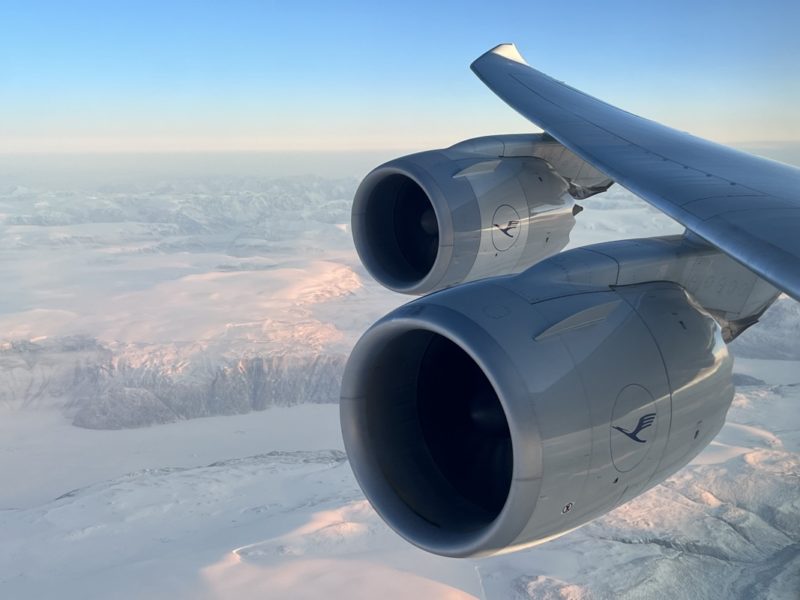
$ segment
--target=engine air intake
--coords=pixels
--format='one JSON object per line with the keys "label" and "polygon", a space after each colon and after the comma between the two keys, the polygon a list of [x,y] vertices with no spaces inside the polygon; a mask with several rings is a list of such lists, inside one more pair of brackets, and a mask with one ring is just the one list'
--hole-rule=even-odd
{"label": "engine air intake", "polygon": [[363,207],[364,239],[371,251],[365,257],[365,262],[370,271],[378,274],[380,279],[392,283],[393,287],[403,288],[415,284],[426,277],[434,265],[439,250],[439,228],[435,212],[430,200],[420,185],[406,175],[395,173],[380,180],[372,187],[364,191]]}

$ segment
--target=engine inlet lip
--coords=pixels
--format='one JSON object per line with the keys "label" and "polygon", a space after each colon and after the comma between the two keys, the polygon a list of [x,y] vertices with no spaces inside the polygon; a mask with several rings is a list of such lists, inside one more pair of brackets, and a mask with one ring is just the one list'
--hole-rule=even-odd
{"label": "engine inlet lip", "polygon": [[[395,311],[374,325],[359,341],[348,362],[343,379],[340,409],[344,442],[356,478],[378,514],[400,535],[413,544],[429,552],[450,557],[484,556],[496,553],[513,544],[522,532],[536,506],[542,474],[541,439],[530,402],[509,402],[513,398],[522,399],[526,397],[525,384],[505,351],[483,328],[460,312],[438,305],[412,303]],[[366,424],[366,399],[357,375],[362,369],[370,368],[370,360],[380,348],[400,335],[417,330],[427,331],[443,336],[463,349],[484,373],[498,397],[508,422],[513,454],[513,470],[506,502],[494,519],[485,526],[469,532],[447,532],[424,519],[401,499],[390,483],[384,478],[380,463],[370,450]]]}
{"label": "engine inlet lip", "polygon": [[[372,171],[363,179],[356,192],[353,203],[351,217],[352,234],[357,253],[362,263],[370,274],[384,286],[396,292],[417,295],[426,293],[434,289],[446,275],[453,256],[454,238],[454,226],[452,216],[445,197],[435,180],[425,169],[413,162],[397,160],[378,167]],[[367,243],[367,214],[374,190],[388,178],[396,175],[405,177],[421,188],[428,198],[437,221],[439,236],[438,252],[433,264],[429,270],[423,277],[416,279],[408,279],[395,276],[376,258]]]}

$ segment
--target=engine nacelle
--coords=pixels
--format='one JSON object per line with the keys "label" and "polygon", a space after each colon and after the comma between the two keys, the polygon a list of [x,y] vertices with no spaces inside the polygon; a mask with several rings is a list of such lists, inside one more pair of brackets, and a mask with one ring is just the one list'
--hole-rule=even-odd
{"label": "engine nacelle", "polygon": [[607,189],[611,182],[554,141],[536,135],[483,138],[466,141],[447,149],[424,152],[396,159],[378,167],[367,175],[356,192],[352,212],[352,230],[356,248],[363,263],[373,277],[386,287],[402,293],[421,294],[489,276],[520,272],[535,263],[560,251],[568,243],[576,210],[573,200]]}
{"label": "engine nacelle", "polygon": [[[368,330],[354,349],[344,375],[340,410],[345,444],[357,480],[376,510],[400,535],[425,550],[452,557],[483,555],[544,541],[572,529],[608,511],[665,479],[697,455],[721,429],[733,396],[730,358],[718,324],[681,286],[668,282],[637,284],[611,288],[599,281],[607,273],[619,273],[607,255],[575,250],[559,256],[610,262],[586,267],[597,282],[590,284],[536,278],[538,267],[523,275],[482,281],[433,294],[395,310]],[[526,289],[551,290],[550,297],[527,298],[518,289],[523,283]]]}

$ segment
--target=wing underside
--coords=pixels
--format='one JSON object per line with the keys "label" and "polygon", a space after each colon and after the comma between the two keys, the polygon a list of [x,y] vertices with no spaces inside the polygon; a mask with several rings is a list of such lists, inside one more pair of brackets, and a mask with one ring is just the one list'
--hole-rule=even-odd
{"label": "wing underside", "polygon": [[526,64],[513,45],[503,44],[486,53],[473,63],[472,69],[490,89],[517,111],[551,135],[567,148],[605,174],[673,218],[795,299],[800,301],[800,169],[732,149],[670,128],[621,110],[549,77]]}

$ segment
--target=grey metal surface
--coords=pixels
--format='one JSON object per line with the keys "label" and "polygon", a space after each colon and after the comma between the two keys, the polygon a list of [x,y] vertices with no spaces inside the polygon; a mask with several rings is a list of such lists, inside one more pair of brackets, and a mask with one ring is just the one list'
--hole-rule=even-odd
{"label": "grey metal surface", "polygon": [[[472,68],[497,94],[549,133],[475,138],[441,150],[403,157],[376,169],[362,183],[353,206],[353,231],[359,253],[370,272],[387,287],[412,294],[447,288],[396,309],[368,330],[354,348],[343,378],[340,409],[344,442],[357,480],[379,514],[402,536],[426,550],[449,556],[478,556],[546,541],[608,511],[660,482],[691,460],[719,432],[733,396],[732,361],[725,344],[756,321],[782,290],[800,297],[799,170],[707,142],[616,109],[531,69],[511,45],[502,45],[478,59]],[[615,179],[688,227],[685,235],[613,242],[550,255],[564,246],[573,222],[572,200],[604,191]],[[414,254],[417,239],[430,244],[433,232],[438,248],[424,260]],[[389,259],[412,256],[399,269]]]}
{"label": "grey metal surface", "polygon": [[[352,213],[353,238],[361,260],[375,279],[388,288],[402,293],[421,294],[489,276],[518,272],[564,248],[575,222],[573,211],[574,200],[569,193],[569,183],[555,172],[544,160],[534,157],[501,157],[438,151],[429,151],[400,158],[380,166],[368,174],[357,190]],[[416,242],[402,237],[390,215],[380,220],[372,216],[382,210],[389,210],[396,214],[409,199],[386,186],[389,178],[407,178],[422,189],[434,213],[437,226],[436,254],[427,270],[406,269],[404,255],[396,248]]]}
{"label": "grey metal surface", "polygon": [[[675,282],[688,291],[691,297],[717,320],[722,328],[726,343],[730,341],[758,320],[761,315],[777,298],[779,291],[726,254],[702,241],[685,236],[675,235],[652,238],[632,239],[591,245],[555,256],[508,280],[507,284],[530,301],[537,302],[564,295],[564,290],[576,286],[585,291],[608,286],[623,286],[658,281]],[[543,280],[550,282],[545,287],[536,283]]]}
{"label": "grey metal surface", "polygon": [[[753,282],[751,273],[715,250],[678,236],[654,242],[645,259],[630,251],[631,242],[602,244],[559,254],[518,275],[473,282],[430,295],[403,306],[376,323],[357,344],[348,363],[342,385],[341,415],[344,441],[356,478],[377,511],[398,533],[426,550],[450,556],[473,556],[545,541],[604,513],[663,480],[695,456],[719,431],[732,398],[731,363],[719,324],[675,281],[651,282],[646,272],[682,279],[698,262],[721,257],[732,265],[731,277]],[[471,403],[469,389],[459,390],[459,381],[475,368],[483,374],[501,408],[509,433],[514,465],[508,482],[498,481],[499,470],[470,463],[476,478],[465,490],[462,480],[452,481],[447,467],[436,461],[438,443],[459,444],[461,432],[444,420],[432,439],[418,426],[427,403],[450,402],[456,392],[455,406]],[[474,508],[468,498],[475,487],[499,485],[507,485],[505,504],[487,511]],[[451,364],[445,353],[430,362],[430,350],[441,337],[468,355],[467,363]],[[743,317],[743,310],[759,310],[759,304],[742,300],[728,316]],[[425,392],[433,378],[446,391],[436,396]],[[691,280],[699,293],[707,293],[702,277]],[[722,296],[708,294],[710,303],[723,302]],[[683,266],[664,270],[671,261]]]}
{"label": "grey metal surface", "polygon": [[570,184],[570,193],[576,198],[585,198],[609,188],[614,183],[611,179],[562,145],[548,134],[507,134],[474,138],[460,142],[442,151],[456,159],[464,153],[502,157],[534,157],[544,159],[562,177]]}
{"label": "grey metal surface", "polygon": [[512,107],[552,136],[578,156],[684,225],[794,298],[800,301],[800,169],[735,150],[647,120],[605,103],[531,68],[512,44],[503,44],[484,54],[471,67],[487,86]]}
{"label": "grey metal surface", "polygon": [[[518,272],[564,249],[575,221],[573,212],[574,198],[585,198],[608,189],[612,181],[548,136],[529,134],[484,137],[465,141],[446,149],[423,152],[395,159],[376,168],[366,176],[357,190],[352,209],[353,238],[361,260],[375,279],[388,288],[402,293],[420,294],[491,276]],[[393,215],[418,199],[404,189],[418,186],[425,194],[437,227],[437,252],[424,269],[408,267],[403,248],[413,254],[419,246],[431,243],[432,237],[423,235],[416,239],[413,231],[404,230],[407,239],[401,239]]]}

